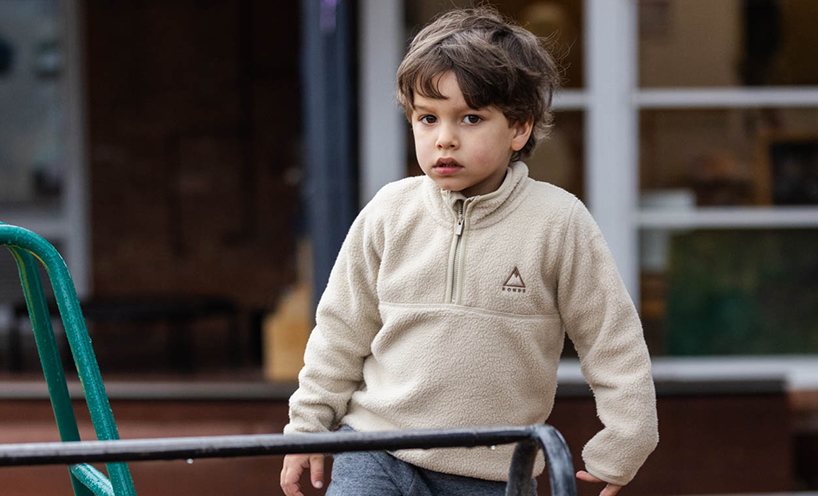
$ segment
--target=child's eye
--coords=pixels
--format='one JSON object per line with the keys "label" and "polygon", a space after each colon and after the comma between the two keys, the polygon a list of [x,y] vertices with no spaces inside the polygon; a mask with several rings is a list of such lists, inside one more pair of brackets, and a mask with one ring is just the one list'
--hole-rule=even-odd
{"label": "child's eye", "polygon": [[436,121],[436,117],[430,115],[426,115],[424,116],[423,116],[419,119],[421,123],[428,124],[432,124]]}
{"label": "child's eye", "polygon": [[472,114],[471,114],[464,117],[463,122],[469,124],[476,124],[480,122],[482,120],[480,116]]}

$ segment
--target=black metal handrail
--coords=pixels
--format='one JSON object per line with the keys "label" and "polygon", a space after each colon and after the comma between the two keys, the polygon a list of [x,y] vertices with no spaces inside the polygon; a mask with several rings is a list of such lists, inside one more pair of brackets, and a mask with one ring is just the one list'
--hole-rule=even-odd
{"label": "black metal handrail", "polygon": [[576,496],[576,488],[570,452],[564,440],[557,430],[548,425],[534,425],[525,427],[494,427],[429,430],[325,433],[284,435],[278,434],[121,440],[109,441],[60,442],[0,445],[0,466],[17,466],[160,460],[237,457],[313,453],[334,453],[360,451],[493,446],[516,443],[506,491],[507,496],[528,495],[536,456],[541,449],[546,457],[552,496]]}

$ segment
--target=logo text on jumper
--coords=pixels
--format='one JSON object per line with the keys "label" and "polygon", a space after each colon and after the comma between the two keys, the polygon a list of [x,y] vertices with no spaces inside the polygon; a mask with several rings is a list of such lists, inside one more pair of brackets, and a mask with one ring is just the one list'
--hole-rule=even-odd
{"label": "logo text on jumper", "polygon": [[508,278],[504,284],[502,288],[503,291],[514,292],[518,292],[526,293],[526,288],[519,271],[516,265]]}

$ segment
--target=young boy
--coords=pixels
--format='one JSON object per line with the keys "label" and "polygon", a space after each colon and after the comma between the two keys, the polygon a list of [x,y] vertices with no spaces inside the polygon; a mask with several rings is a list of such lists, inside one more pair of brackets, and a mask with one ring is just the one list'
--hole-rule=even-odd
{"label": "young boy", "polygon": [[[290,401],[290,421],[284,433],[325,432],[338,427],[360,431],[531,424],[546,422],[553,405],[558,365],[566,331],[576,346],[584,375],[594,391],[598,413],[604,427],[582,450],[586,470],[577,474],[578,479],[607,483],[602,496],[611,496],[630,481],[658,441],[655,397],[649,358],[637,313],[624,287],[602,235],[586,208],[572,195],[552,185],[531,180],[521,158],[529,154],[550,123],[551,95],[558,81],[556,65],[534,35],[502,18],[495,10],[484,8],[452,11],[436,19],[416,36],[398,72],[398,97],[412,125],[418,162],[425,175],[386,185],[361,212],[348,233],[317,310],[316,325],[308,343],[299,388]],[[362,495],[503,494],[514,446],[494,449],[447,449],[344,454],[336,456],[328,495]],[[323,455],[287,455],[280,483],[287,496],[301,495],[298,479],[309,468],[314,487],[323,486]]]}

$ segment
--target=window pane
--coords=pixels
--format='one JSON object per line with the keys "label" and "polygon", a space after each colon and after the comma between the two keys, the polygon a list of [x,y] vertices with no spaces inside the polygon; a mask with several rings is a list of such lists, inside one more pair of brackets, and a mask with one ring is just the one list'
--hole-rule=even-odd
{"label": "window pane", "polygon": [[64,154],[64,145],[62,133],[63,110],[61,101],[62,51],[59,28],[57,0],[0,0],[0,203],[46,203],[58,199],[61,189]]}
{"label": "window pane", "polygon": [[534,179],[554,184],[582,198],[584,189],[584,141],[584,113],[580,111],[562,111],[555,113],[554,126],[549,137],[540,143],[529,158],[524,160],[530,168],[530,176]]}
{"label": "window pane", "polygon": [[651,352],[658,355],[737,355],[818,353],[818,252],[818,230],[696,230],[687,232],[643,231],[642,236],[642,315]]}
{"label": "window pane", "polygon": [[639,74],[641,86],[735,86],[758,85],[818,85],[818,30],[813,29],[818,19],[818,2],[808,0],[639,0]]}
{"label": "window pane", "polygon": [[[500,12],[513,18],[528,30],[541,37],[548,38],[551,42],[551,52],[559,61],[564,71],[562,86],[568,88],[583,87],[583,38],[582,34],[583,18],[583,0],[553,0],[549,1],[511,0],[501,2],[485,2],[496,7]],[[420,28],[440,12],[456,7],[467,7],[476,3],[470,0],[423,0],[413,1],[406,0],[404,4],[408,39],[412,38]]]}
{"label": "window pane", "polygon": [[644,206],[662,207],[673,206],[770,205],[818,205],[818,109],[784,108],[759,109],[649,110],[641,112],[640,180]]}

